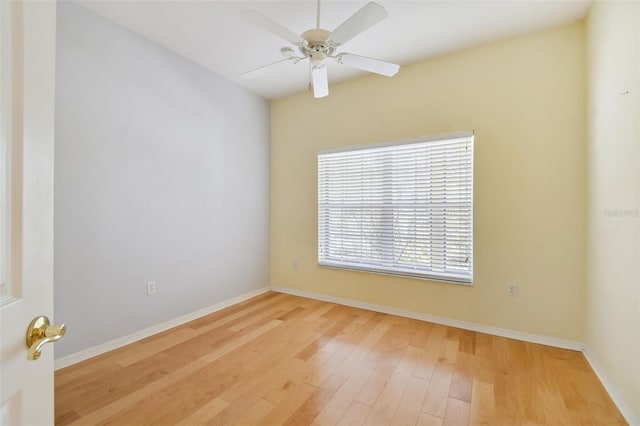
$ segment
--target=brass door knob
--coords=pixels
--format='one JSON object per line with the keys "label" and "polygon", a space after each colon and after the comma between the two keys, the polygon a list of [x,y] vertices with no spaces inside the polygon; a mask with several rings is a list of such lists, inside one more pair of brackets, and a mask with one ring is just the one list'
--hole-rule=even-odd
{"label": "brass door knob", "polygon": [[41,316],[33,319],[28,328],[26,338],[26,343],[28,348],[27,356],[28,360],[36,360],[40,357],[42,348],[45,344],[54,342],[60,339],[66,332],[66,325],[62,324],[58,325],[50,325],[49,319],[45,316]]}

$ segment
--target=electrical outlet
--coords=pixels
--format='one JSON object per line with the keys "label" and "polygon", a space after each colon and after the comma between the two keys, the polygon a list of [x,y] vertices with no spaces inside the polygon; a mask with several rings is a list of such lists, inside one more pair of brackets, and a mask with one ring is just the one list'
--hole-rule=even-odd
{"label": "electrical outlet", "polygon": [[147,295],[152,295],[156,293],[156,285],[155,281],[150,281],[146,283],[147,287]]}
{"label": "electrical outlet", "polygon": [[508,285],[507,283],[507,295],[511,297],[516,297],[518,292],[517,285],[513,283],[509,283]]}

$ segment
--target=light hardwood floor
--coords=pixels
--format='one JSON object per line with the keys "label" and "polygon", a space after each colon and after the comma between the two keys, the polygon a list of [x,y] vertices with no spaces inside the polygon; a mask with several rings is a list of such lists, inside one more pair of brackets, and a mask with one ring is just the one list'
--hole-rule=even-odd
{"label": "light hardwood floor", "polygon": [[270,292],[181,326],[56,372],[55,380],[56,424],[90,425],[189,425],[193,424],[330,425],[468,425],[611,425],[626,424],[581,353],[518,341],[410,319]]}

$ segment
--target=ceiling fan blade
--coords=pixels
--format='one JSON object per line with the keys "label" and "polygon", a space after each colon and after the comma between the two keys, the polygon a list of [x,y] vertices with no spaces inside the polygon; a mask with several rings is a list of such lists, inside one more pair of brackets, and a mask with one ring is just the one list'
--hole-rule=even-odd
{"label": "ceiling fan blade", "polygon": [[344,22],[330,34],[330,39],[334,44],[336,46],[341,45],[368,29],[388,16],[388,14],[382,6],[374,2],[370,2]]}
{"label": "ceiling fan blade", "polygon": [[362,56],[346,53],[341,53],[336,57],[336,61],[344,65],[374,73],[390,77],[394,75],[398,72],[400,65]]}
{"label": "ceiling fan blade", "polygon": [[250,22],[275,35],[296,45],[306,44],[305,40],[299,35],[293,32],[267,17],[254,10],[248,10],[241,12],[241,16]]}
{"label": "ceiling fan blade", "polygon": [[254,69],[246,72],[241,75],[242,78],[247,79],[253,79],[269,72],[275,68],[277,68],[276,65],[285,63],[286,62],[293,62],[294,64],[298,62],[297,60],[294,61],[293,59],[299,59],[293,57],[289,58],[282,59]]}
{"label": "ceiling fan blade", "polygon": [[320,66],[314,66],[311,71],[314,95],[315,98],[319,98],[327,96],[329,94],[327,69],[325,65]]}

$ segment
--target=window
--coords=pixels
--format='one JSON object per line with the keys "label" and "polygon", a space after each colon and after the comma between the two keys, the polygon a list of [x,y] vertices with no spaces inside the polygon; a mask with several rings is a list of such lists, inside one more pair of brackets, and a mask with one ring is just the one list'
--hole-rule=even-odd
{"label": "window", "polygon": [[352,149],[319,151],[318,156],[318,256],[320,265],[325,266],[472,284],[473,268],[473,133],[459,133],[405,143],[391,143]]}

